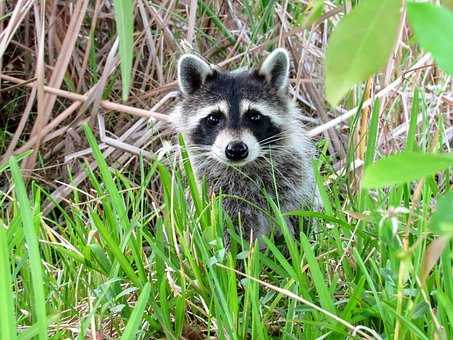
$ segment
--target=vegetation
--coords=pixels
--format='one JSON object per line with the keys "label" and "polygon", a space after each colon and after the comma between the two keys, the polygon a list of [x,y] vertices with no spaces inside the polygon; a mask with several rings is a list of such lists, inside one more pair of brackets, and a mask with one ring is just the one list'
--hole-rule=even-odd
{"label": "vegetation", "polygon": [[[61,338],[99,339],[170,338],[283,338],[288,339],[341,338],[448,339],[453,337],[453,203],[452,184],[453,96],[451,75],[453,61],[451,0],[439,5],[370,0],[354,1],[165,1],[161,2],[106,0],[68,2],[23,0],[0,2],[0,206],[0,339]],[[308,133],[318,144],[319,156],[314,166],[325,208],[322,212],[303,211],[281,212],[277,203],[269,199],[273,218],[283,237],[266,239],[266,250],[244,242],[222,210],[222,196],[210,196],[205,185],[197,186],[182,140],[173,139],[163,122],[176,94],[175,63],[180,52],[194,50],[218,65],[233,68],[258,63],[270,48],[285,45],[293,58],[291,93],[303,110]],[[288,232],[285,216],[298,218],[302,231],[294,239]],[[233,234],[230,248],[225,248],[223,238],[225,230]],[[183,165],[176,162],[174,150],[181,150]],[[369,12],[382,14],[369,18]]]}

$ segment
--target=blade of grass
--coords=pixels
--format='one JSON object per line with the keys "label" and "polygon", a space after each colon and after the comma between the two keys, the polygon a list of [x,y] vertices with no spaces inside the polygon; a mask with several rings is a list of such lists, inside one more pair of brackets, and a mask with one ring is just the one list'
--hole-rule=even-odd
{"label": "blade of grass", "polygon": [[199,4],[201,10],[206,12],[206,13],[216,27],[221,31],[231,44],[235,44],[236,43],[236,39],[229,29],[225,27],[224,23],[220,20],[218,16],[205,1],[200,1]]}
{"label": "blade of grass", "polygon": [[96,212],[92,211],[91,215],[93,222],[100,234],[102,238],[105,242],[107,247],[113,255],[113,257],[117,260],[121,267],[124,271],[133,284],[140,288],[141,284],[141,281],[135,273],[132,267],[127,259],[121,251],[119,246],[111,236],[109,231],[104,224]]}
{"label": "blade of grass", "polygon": [[198,184],[197,184],[195,175],[193,171],[188,153],[185,147],[185,142],[181,134],[179,137],[179,145],[181,149],[181,156],[184,161],[183,162],[184,169],[189,182],[190,191],[198,216],[200,216],[203,226],[207,226],[208,222],[206,214],[202,213],[203,211],[203,205],[202,196],[199,190]]}
{"label": "blade of grass", "polygon": [[[251,305],[252,323],[252,338],[261,339],[268,339],[264,325],[262,321],[260,310],[259,295],[259,286],[257,282],[251,280],[247,280],[245,284],[246,293],[250,298]],[[259,275],[260,270],[260,266],[259,262],[260,256],[259,250],[257,248],[257,244],[249,251],[249,257],[247,267],[247,271],[248,275],[255,277]]]}
{"label": "blade of grass", "polygon": [[[93,153],[93,155],[97,163],[107,190],[111,198],[111,203],[125,232],[130,233],[131,225],[127,215],[127,211],[124,200],[119,191],[114,181],[110,170],[96,142],[94,135],[88,125],[84,125],[84,130]],[[143,284],[146,280],[146,275],[142,260],[139,252],[139,248],[133,234],[131,234],[128,242],[131,248],[134,261],[137,267],[140,280]]]}
{"label": "blade of grass", "polygon": [[374,298],[378,309],[381,315],[382,319],[384,323],[384,328],[386,329],[390,329],[386,316],[384,312],[383,303],[380,298],[374,282],[359,252],[354,247],[353,251],[354,257],[356,260],[360,268],[365,276],[370,287]]}
{"label": "blade of grass", "polygon": [[134,39],[133,35],[134,25],[134,15],[133,0],[114,0],[114,6],[115,18],[119,43],[120,65],[122,77],[122,97],[123,101],[127,101],[131,80],[131,76],[133,61],[133,53]]}
{"label": "blade of grass", "polygon": [[19,169],[19,167],[15,157],[11,157],[9,163],[15,189],[16,197],[19,204],[20,217],[22,222],[29,258],[32,280],[35,316],[39,330],[39,339],[47,339],[47,318],[43,276],[41,265],[41,258],[39,249],[38,238],[33,222],[33,215],[30,203],[27,194],[24,181]]}
{"label": "blade of grass", "polygon": [[[414,325],[414,323],[409,320],[404,316],[399,314],[395,311],[393,306],[390,306],[384,302],[383,305],[388,312],[393,315],[400,320],[416,335],[417,335],[417,339],[429,340],[427,339],[429,339],[418,327]],[[395,339],[399,339],[398,337]]]}
{"label": "blade of grass", "polygon": [[0,302],[0,315],[3,315],[0,319],[0,339],[16,339],[16,322],[15,317],[13,296],[11,274],[11,268],[9,258],[9,251],[7,239],[7,230],[0,224]]}
{"label": "blade of grass", "polygon": [[342,312],[342,318],[349,321],[353,313],[356,309],[358,302],[359,304],[359,299],[362,295],[365,290],[364,286],[366,281],[366,277],[362,275],[358,283],[351,294],[348,302],[344,308]]}
{"label": "blade of grass", "polygon": [[368,130],[369,132],[368,140],[367,149],[365,156],[364,165],[365,167],[372,163],[375,156],[376,150],[377,137],[378,133],[379,120],[380,102],[377,98],[374,103],[371,117],[370,126]]}
{"label": "blade of grass", "polygon": [[151,286],[149,282],[147,282],[144,287],[139,297],[136,305],[129,319],[124,332],[120,339],[122,340],[135,339],[137,331],[140,325],[142,320],[143,314],[148,303],[149,298],[151,289]]}
{"label": "blade of grass", "polygon": [[407,135],[406,147],[406,151],[415,151],[416,139],[417,120],[420,109],[419,110],[420,105],[419,90],[416,88],[414,91],[413,96],[412,107],[411,112],[410,123]]}
{"label": "blade of grass", "polygon": [[306,235],[301,231],[301,237],[300,241],[303,249],[305,257],[309,266],[312,277],[314,283],[319,296],[320,302],[322,307],[327,310],[334,313],[336,313],[332,297],[330,295],[328,287],[327,287],[325,278],[323,276],[313,251]]}

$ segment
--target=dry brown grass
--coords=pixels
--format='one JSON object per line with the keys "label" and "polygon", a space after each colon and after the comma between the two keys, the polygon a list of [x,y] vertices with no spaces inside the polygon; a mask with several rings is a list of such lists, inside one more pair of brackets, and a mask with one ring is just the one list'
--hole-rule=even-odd
{"label": "dry brown grass", "polygon": [[[252,336],[257,324],[274,336],[283,336],[288,329],[298,335],[310,330],[320,337],[353,336],[392,338],[394,328],[409,338],[425,332],[429,338],[442,338],[444,329],[453,332],[446,317],[450,301],[440,299],[439,291],[451,299],[451,244],[440,266],[437,259],[445,245],[443,238],[428,244],[433,236],[428,226],[434,201],[451,186],[451,179],[442,177],[435,183],[419,181],[413,192],[402,187],[356,195],[368,144],[370,119],[374,104],[380,100],[376,158],[405,148],[415,89],[419,89],[420,99],[416,144],[424,151],[451,151],[453,138],[453,81],[438,69],[430,56],[413,44],[412,33],[405,22],[400,28],[398,42],[385,70],[355,87],[338,107],[330,107],[324,98],[323,73],[325,51],[330,34],[346,11],[350,11],[355,0],[325,0],[322,16],[306,23],[315,0],[287,1],[259,0],[135,0],[134,57],[129,101],[122,102],[119,47],[116,33],[113,0],[0,0],[0,166],[13,154],[29,153],[24,173],[41,185],[30,185],[28,194],[34,201],[32,212],[40,229],[39,246],[48,297],[41,305],[48,304],[49,334],[64,337],[118,338],[130,317],[111,306],[132,309],[137,299],[140,287],[124,271],[99,269],[89,249],[100,249],[116,268],[119,262],[100,233],[100,225],[112,232],[131,264],[146,269],[145,282],[157,283],[153,296],[141,322],[147,337],[160,338],[177,334],[189,338],[221,336],[228,330],[226,320],[236,318],[238,334]],[[321,160],[330,210],[320,220],[320,232],[310,232],[310,243],[289,260],[251,249],[243,263],[257,267],[255,278],[241,282],[222,258],[213,269],[210,263],[222,254],[209,237],[197,237],[199,231],[207,231],[199,216],[192,216],[185,201],[161,205],[160,189],[162,176],[151,174],[150,181],[135,181],[134,172],[140,165],[139,154],[146,159],[158,157],[172,134],[165,126],[167,114],[178,94],[174,68],[181,53],[191,51],[224,68],[257,65],[268,51],[278,46],[287,47],[292,57],[291,93],[301,107],[309,135],[316,139],[329,157]],[[23,241],[22,220],[15,193],[4,170],[0,182],[0,228],[8,229],[8,251],[14,283],[2,296],[14,296],[18,331],[30,331],[35,323],[27,255],[28,244]],[[96,131],[99,147],[110,166],[121,170],[113,175],[118,185],[99,189],[87,183],[86,163],[92,170],[99,166],[92,157],[82,126],[86,121]],[[317,268],[335,304],[336,314],[323,310],[314,273]],[[130,229],[115,220],[123,211],[115,208],[111,192],[118,191],[128,208]],[[172,289],[179,286],[185,291],[181,332],[172,329],[180,300]],[[110,297],[105,299],[98,294],[119,281],[126,292],[124,298]],[[217,299],[231,293],[231,308],[217,308]],[[182,198],[185,187],[167,182],[167,189],[176,191],[175,197]],[[222,214],[209,202],[205,209],[216,216]],[[54,202],[62,202],[67,211],[53,210]],[[135,249],[143,247],[140,260],[132,259]],[[312,248],[315,266],[305,261]],[[218,280],[229,283],[219,295]],[[417,270],[424,259],[421,285]],[[131,243],[131,229],[138,234],[135,245]],[[132,175],[122,187],[123,174]],[[245,315],[252,310],[257,307],[256,316]],[[94,222],[94,215],[103,221],[97,226]],[[46,189],[52,194],[51,200],[42,192]],[[397,279],[406,281],[396,288]],[[280,245],[286,252],[289,243]],[[209,249],[205,254],[197,249]]]}
{"label": "dry brown grass", "polygon": [[[148,119],[165,120],[167,111],[176,95],[175,62],[183,51],[195,51],[213,63],[229,68],[258,63],[270,48],[280,46],[288,47],[293,60],[292,93],[304,110],[304,120],[312,137],[323,136],[330,142],[328,147],[338,170],[344,165],[349,150],[355,150],[350,144],[350,118],[356,115],[363,87],[357,86],[339,108],[329,107],[324,99],[322,70],[325,49],[329,35],[345,11],[345,7],[333,1],[324,1],[324,14],[312,24],[303,26],[288,1],[278,1],[270,18],[265,17],[266,9],[253,4],[256,17],[248,17],[244,4],[234,1],[168,1],[151,2],[140,0],[136,2],[135,17],[133,81],[128,103],[120,103],[121,80],[119,76],[119,61],[112,1],[103,0],[57,1],[18,0],[0,3],[0,29],[1,124],[5,138],[0,154],[2,163],[12,154],[33,150],[23,166],[35,177],[47,181],[53,189],[55,198],[62,199],[69,192],[68,187],[56,184],[55,179],[65,180],[66,164],[73,164],[74,159],[89,154],[81,128],[82,123],[88,121],[98,130],[103,151],[111,164],[120,167],[138,154],[151,157],[160,144],[148,145],[158,131],[149,129]],[[369,81],[361,113],[361,123],[355,133],[356,164],[360,166],[363,157],[370,106],[377,97],[381,100],[379,151],[387,153],[401,148],[408,125],[412,97],[415,87],[422,88],[429,116],[419,120],[428,123],[433,131],[437,130],[438,116],[443,115],[446,120],[444,143],[449,149],[453,135],[453,121],[451,81],[434,66],[430,57],[410,44],[411,33],[407,25],[402,25],[397,47],[385,70]],[[75,186],[85,179],[84,172],[75,172]],[[308,14],[310,1],[302,1],[299,7]]]}

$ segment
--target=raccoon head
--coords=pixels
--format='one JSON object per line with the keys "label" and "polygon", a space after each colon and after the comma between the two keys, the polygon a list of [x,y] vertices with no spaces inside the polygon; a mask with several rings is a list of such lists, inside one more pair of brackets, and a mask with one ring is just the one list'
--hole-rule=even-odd
{"label": "raccoon head", "polygon": [[267,149],[283,142],[285,132],[292,126],[292,109],[287,93],[290,61],[287,51],[283,49],[276,49],[267,57],[259,68],[248,70],[224,71],[208,64],[198,57],[188,54],[182,56],[178,63],[178,84],[183,97],[171,115],[171,119],[177,130],[185,136],[188,146],[221,163],[228,165],[241,166],[254,161],[265,154]]}

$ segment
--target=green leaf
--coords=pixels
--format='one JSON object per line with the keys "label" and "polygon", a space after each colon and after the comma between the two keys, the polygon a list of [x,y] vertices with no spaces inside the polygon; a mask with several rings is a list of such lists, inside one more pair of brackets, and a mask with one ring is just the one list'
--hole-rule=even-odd
{"label": "green leaf", "polygon": [[406,152],[387,157],[367,167],[362,182],[362,187],[367,188],[378,188],[390,185],[396,185],[405,183],[427,176],[429,176],[453,166],[453,154],[428,154],[412,152]]}
{"label": "green leaf", "polygon": [[120,64],[122,79],[122,97],[123,101],[127,101],[130,84],[133,59],[133,50],[134,40],[133,36],[134,24],[134,17],[133,0],[114,0],[114,8],[117,31],[119,39],[119,44]]}
{"label": "green leaf", "polygon": [[343,97],[354,84],[365,80],[385,66],[395,43],[400,19],[401,2],[397,0],[368,0],[361,2],[348,14],[344,17],[330,37],[326,53],[326,93],[327,99],[332,106],[336,106]]}
{"label": "green leaf", "polygon": [[137,331],[140,325],[143,315],[145,309],[148,303],[149,298],[151,290],[151,286],[149,282],[147,282],[144,287],[139,297],[136,305],[129,319],[124,332],[122,336],[121,335],[121,340],[130,339],[137,339]]}
{"label": "green leaf", "polygon": [[410,24],[414,31],[417,40],[423,48],[430,52],[440,68],[449,74],[453,75],[453,12],[441,7],[432,5],[428,3],[408,3],[408,16]]}

